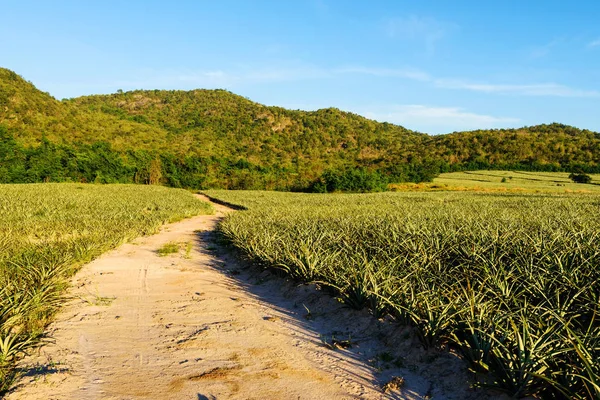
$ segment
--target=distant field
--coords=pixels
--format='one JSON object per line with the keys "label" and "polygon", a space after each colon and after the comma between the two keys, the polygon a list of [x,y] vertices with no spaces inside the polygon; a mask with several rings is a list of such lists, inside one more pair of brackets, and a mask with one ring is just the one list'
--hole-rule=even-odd
{"label": "distant field", "polygon": [[137,185],[31,184],[21,185],[0,185],[0,398],[9,387],[14,378],[14,365],[21,353],[34,344],[62,302],[63,291],[67,286],[67,279],[79,265],[124,242],[139,236],[155,233],[162,224],[199,214],[212,213],[210,205],[194,198],[192,194],[183,190]]}
{"label": "distant field", "polygon": [[434,179],[434,184],[439,185],[446,185],[449,189],[453,189],[503,191],[515,192],[524,191],[553,192],[561,193],[580,192],[600,193],[600,174],[591,174],[592,180],[592,184],[579,184],[573,183],[568,177],[570,173],[511,171],[481,170],[483,171],[471,171],[463,172],[445,173]]}
{"label": "distant field", "polygon": [[[569,398],[597,398],[600,394],[600,321],[598,317],[600,277],[600,196],[592,195],[531,193],[407,192],[364,194],[313,194],[247,191],[206,191],[209,196],[248,208],[226,216],[220,225],[220,231],[231,243],[260,264],[280,269],[299,280],[321,282],[350,306],[359,309],[368,306],[376,315],[391,314],[401,323],[413,325],[424,347],[449,345],[458,351],[483,383],[517,397],[533,396],[547,398],[563,395]],[[554,174],[512,174],[514,179],[543,187],[545,175],[548,182],[558,180]],[[442,179],[464,182],[477,179],[478,174],[449,174]],[[501,172],[481,172],[490,185],[503,176]]]}

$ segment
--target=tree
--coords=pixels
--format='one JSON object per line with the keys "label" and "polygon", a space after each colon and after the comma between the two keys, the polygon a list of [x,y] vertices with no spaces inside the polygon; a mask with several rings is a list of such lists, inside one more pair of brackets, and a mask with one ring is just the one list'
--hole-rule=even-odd
{"label": "tree", "polygon": [[156,158],[152,160],[150,164],[149,175],[148,183],[151,185],[157,185],[161,183],[162,177],[162,170],[160,158]]}

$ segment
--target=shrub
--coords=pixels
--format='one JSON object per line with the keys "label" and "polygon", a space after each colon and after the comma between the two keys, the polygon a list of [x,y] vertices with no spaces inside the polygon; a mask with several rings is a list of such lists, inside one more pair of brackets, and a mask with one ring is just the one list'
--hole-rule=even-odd
{"label": "shrub", "polygon": [[318,193],[333,192],[378,192],[387,190],[388,178],[377,171],[370,171],[364,168],[356,168],[343,171],[327,170],[311,185],[310,191]]}
{"label": "shrub", "polygon": [[568,176],[573,182],[578,183],[589,184],[592,180],[591,176],[588,175],[584,173],[572,173]]}

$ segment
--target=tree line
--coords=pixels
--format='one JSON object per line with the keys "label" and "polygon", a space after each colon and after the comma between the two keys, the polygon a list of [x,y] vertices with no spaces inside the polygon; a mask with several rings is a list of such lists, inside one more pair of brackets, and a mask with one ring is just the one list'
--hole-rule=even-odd
{"label": "tree line", "polygon": [[439,166],[415,163],[379,170],[356,166],[349,166],[338,169],[328,169],[315,177],[300,170],[278,165],[264,166],[255,164],[242,157],[231,159],[214,156],[206,157],[145,150],[116,151],[109,142],[58,144],[44,137],[38,146],[26,146],[19,143],[6,127],[0,125],[0,183],[66,182],[160,184],[178,188],[201,189],[258,189],[319,192],[344,191],[360,192],[385,190],[388,183],[411,181],[415,182],[430,181],[439,173]]}

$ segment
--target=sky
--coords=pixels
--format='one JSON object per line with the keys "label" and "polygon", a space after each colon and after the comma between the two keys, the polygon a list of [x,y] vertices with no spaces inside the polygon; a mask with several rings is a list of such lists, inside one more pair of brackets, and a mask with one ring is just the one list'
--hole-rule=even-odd
{"label": "sky", "polygon": [[556,122],[600,132],[600,0],[409,1],[399,0],[255,0],[125,1],[101,0],[53,1],[0,0],[0,67],[11,69],[57,99],[138,89],[170,89],[223,88],[263,104],[306,110],[333,107],[431,134],[478,129],[519,127]]}

